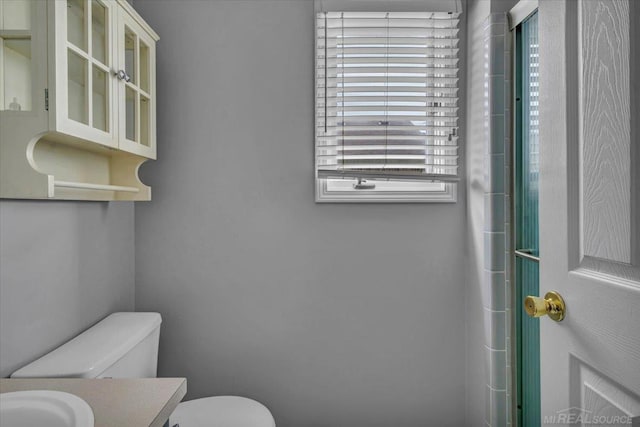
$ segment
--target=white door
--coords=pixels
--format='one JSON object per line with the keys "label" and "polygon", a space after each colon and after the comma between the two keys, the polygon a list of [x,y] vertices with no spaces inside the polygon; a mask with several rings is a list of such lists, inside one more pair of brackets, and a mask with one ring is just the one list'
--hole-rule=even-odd
{"label": "white door", "polygon": [[540,268],[540,291],[557,290],[566,301],[566,317],[559,323],[547,317],[541,318],[541,400],[543,425],[630,425],[640,423],[640,29],[640,0],[541,0],[539,6],[540,70],[540,133],[541,167],[540,190],[540,253],[544,255]]}

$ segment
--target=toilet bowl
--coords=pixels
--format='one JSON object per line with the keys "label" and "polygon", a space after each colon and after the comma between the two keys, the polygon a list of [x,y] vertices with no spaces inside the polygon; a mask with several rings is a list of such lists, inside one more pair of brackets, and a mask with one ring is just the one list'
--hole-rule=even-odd
{"label": "toilet bowl", "polygon": [[254,400],[236,396],[218,396],[197,399],[181,403],[170,417],[171,425],[177,424],[181,427],[197,426],[218,427],[275,427],[275,422],[269,410],[262,404]]}
{"label": "toilet bowl", "polygon": [[[84,332],[58,348],[13,373],[11,378],[141,378],[156,377],[159,337],[161,318],[159,313],[114,313]],[[180,403],[170,418],[170,426],[178,424],[182,427],[275,427],[275,421],[269,410],[259,402],[248,398],[236,396],[217,396],[197,399]]]}

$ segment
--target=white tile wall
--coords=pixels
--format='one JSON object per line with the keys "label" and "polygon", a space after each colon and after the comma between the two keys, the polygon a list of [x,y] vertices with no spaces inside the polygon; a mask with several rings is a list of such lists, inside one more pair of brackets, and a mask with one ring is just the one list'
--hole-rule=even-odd
{"label": "white tile wall", "polygon": [[485,422],[487,426],[498,427],[511,425],[510,397],[511,391],[510,360],[511,354],[509,337],[511,320],[510,303],[511,299],[508,279],[510,242],[509,227],[510,201],[509,192],[510,166],[510,115],[508,106],[510,102],[510,38],[505,13],[496,13],[488,16],[484,24],[484,71],[485,93],[484,108],[485,126],[484,151],[485,155],[484,206],[484,293],[485,366],[487,370],[485,377],[487,381],[485,396],[486,409]]}

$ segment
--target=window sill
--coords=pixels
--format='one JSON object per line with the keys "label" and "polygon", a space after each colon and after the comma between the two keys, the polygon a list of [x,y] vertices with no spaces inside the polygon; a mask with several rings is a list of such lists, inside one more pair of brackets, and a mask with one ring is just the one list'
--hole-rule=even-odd
{"label": "window sill", "polygon": [[354,189],[334,191],[328,188],[327,180],[321,179],[316,179],[316,203],[457,203],[457,184],[453,183],[449,183],[443,184],[441,189],[425,191],[411,190],[403,191],[399,190],[395,191],[359,190]]}

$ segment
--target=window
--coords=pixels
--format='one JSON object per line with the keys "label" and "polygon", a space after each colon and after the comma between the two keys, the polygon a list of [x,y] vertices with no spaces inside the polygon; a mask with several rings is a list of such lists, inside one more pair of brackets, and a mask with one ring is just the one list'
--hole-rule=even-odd
{"label": "window", "polygon": [[414,201],[455,201],[458,170],[458,78],[458,12],[319,12],[316,21],[316,160],[317,202],[356,201],[373,202]]}

